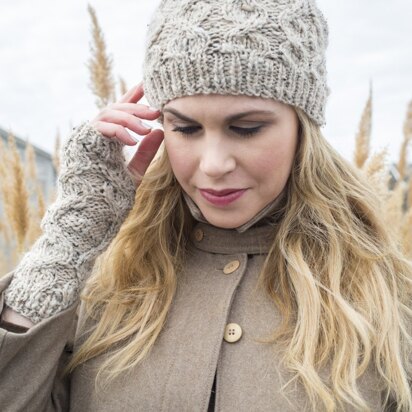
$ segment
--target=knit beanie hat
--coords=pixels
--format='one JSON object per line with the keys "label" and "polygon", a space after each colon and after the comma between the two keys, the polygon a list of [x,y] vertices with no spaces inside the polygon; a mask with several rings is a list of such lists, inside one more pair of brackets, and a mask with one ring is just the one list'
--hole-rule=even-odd
{"label": "knit beanie hat", "polygon": [[200,94],[217,94],[244,95],[275,99],[300,108],[320,126],[325,125],[325,106],[330,90],[328,86],[325,54],[328,44],[328,24],[314,0],[162,0],[153,16],[147,32],[145,57],[143,65],[143,79],[145,95],[150,105],[161,110],[168,101],[178,97]]}

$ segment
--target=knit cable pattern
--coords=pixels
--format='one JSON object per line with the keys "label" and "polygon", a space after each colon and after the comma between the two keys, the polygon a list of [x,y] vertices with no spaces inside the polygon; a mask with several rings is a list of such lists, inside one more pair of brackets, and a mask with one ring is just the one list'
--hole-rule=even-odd
{"label": "knit cable pattern", "polygon": [[12,281],[5,291],[5,304],[36,323],[67,308],[77,300],[83,285],[94,264],[96,257],[104,251],[118,232],[134,203],[137,184],[136,180],[126,167],[124,154],[122,150],[124,145],[118,141],[104,136],[88,122],[83,122],[73,131],[62,147],[60,154],[62,160],[61,169],[57,183],[57,199],[47,210],[41,222],[42,234],[24,256],[14,271]]}
{"label": "knit cable pattern", "polygon": [[325,125],[325,104],[330,91],[326,81],[327,76],[325,54],[328,43],[328,25],[321,11],[317,8],[315,0],[163,0],[153,16],[146,36],[146,51],[143,69],[143,78],[146,98],[151,105],[161,110],[166,103],[175,98],[188,95],[217,93],[218,94],[245,95],[276,99],[301,108],[319,125]]}

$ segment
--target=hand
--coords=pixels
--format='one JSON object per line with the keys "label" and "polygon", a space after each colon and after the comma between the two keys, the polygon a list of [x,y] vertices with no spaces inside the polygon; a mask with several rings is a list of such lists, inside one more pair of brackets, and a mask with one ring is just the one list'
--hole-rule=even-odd
{"label": "hand", "polygon": [[[162,130],[151,130],[142,125],[137,116],[147,119],[156,119],[161,113],[151,111],[145,106],[136,104],[143,95],[143,85],[140,84],[127,92],[117,103],[108,106],[94,119],[83,123],[74,129],[62,147],[61,167],[57,183],[57,196],[55,202],[49,206],[41,222],[42,235],[24,256],[14,272],[13,278],[5,292],[4,304],[34,324],[67,308],[77,300],[81,290],[92,270],[96,257],[106,250],[127,217],[135,202],[136,188],[163,141],[164,135]],[[139,134],[146,134],[132,159],[126,167],[123,151],[123,144],[133,144],[132,139],[125,127]],[[17,320],[11,312],[6,312],[6,318],[21,323],[23,319]]]}
{"label": "hand", "polygon": [[126,92],[117,102],[110,104],[105,108],[93,119],[89,123],[96,129],[105,136],[110,138],[114,138],[126,145],[134,145],[137,143],[126,129],[127,128],[140,135],[145,135],[133,157],[128,164],[128,169],[136,178],[139,183],[159,148],[164,138],[164,134],[163,130],[159,129],[152,130],[151,128],[144,125],[140,118],[151,120],[157,119],[160,115],[160,110],[153,111],[149,107],[142,104],[136,104],[144,96],[143,81]]}

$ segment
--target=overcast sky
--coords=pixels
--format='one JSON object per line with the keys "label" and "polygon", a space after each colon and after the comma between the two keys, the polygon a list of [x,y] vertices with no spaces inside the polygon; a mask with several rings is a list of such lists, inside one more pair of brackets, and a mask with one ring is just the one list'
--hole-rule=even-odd
{"label": "overcast sky", "polygon": [[[20,0],[15,2],[0,0],[0,127],[9,130],[49,152],[53,150],[56,130],[66,139],[71,127],[95,116],[98,112],[90,87],[89,73],[86,65],[90,55],[91,25],[86,2],[78,0],[67,2],[52,0]],[[370,79],[373,83],[374,102],[372,148],[376,151],[387,146],[391,159],[397,159],[403,133],[402,129],[408,103],[412,98],[412,0],[317,0],[328,22],[330,33],[327,57],[328,83],[331,89],[326,111],[326,125],[322,129],[325,136],[339,152],[348,159],[352,159],[354,141],[362,111],[368,97]],[[119,2],[102,0],[89,2],[95,9],[104,34],[108,51],[114,61],[114,76],[123,76],[129,88],[141,80],[145,32],[151,16],[160,0],[123,0]]]}

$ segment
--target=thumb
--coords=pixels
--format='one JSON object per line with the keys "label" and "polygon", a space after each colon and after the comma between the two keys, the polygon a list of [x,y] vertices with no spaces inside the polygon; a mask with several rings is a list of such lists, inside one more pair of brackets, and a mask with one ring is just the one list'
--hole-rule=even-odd
{"label": "thumb", "polygon": [[142,141],[140,142],[137,150],[130,161],[127,167],[129,171],[133,176],[137,184],[140,183],[146,171],[157,152],[164,138],[164,134],[163,130],[159,129],[155,129],[144,137]]}

